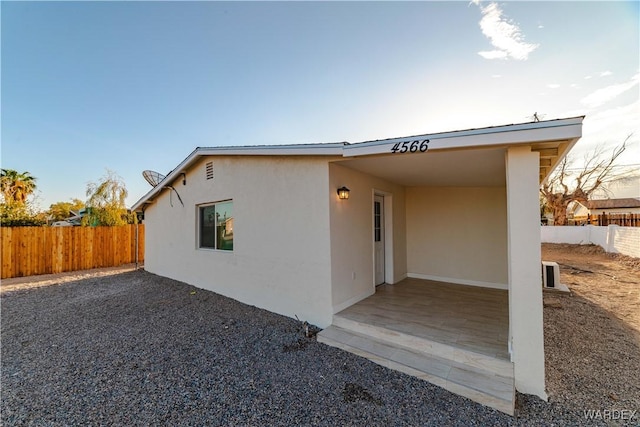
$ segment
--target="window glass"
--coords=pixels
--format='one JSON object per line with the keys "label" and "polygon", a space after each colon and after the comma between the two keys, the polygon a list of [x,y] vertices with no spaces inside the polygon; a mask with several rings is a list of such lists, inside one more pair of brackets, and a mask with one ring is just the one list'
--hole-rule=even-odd
{"label": "window glass", "polygon": [[381,240],[381,203],[379,202],[374,202],[374,241],[376,242],[380,242]]}
{"label": "window glass", "polygon": [[233,228],[234,224],[233,215],[233,205],[232,201],[228,201],[199,207],[199,247],[222,250],[233,250]]}
{"label": "window glass", "polygon": [[216,217],[216,230],[217,242],[216,249],[225,250],[233,250],[233,211],[232,202],[223,202],[215,205]]}
{"label": "window glass", "polygon": [[215,248],[215,206],[213,205],[208,206],[200,207],[200,242],[199,246],[205,248]]}

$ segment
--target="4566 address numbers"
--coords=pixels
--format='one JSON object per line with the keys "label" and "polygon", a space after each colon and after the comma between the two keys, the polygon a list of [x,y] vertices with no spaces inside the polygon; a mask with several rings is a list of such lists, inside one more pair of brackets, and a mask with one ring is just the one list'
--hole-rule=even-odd
{"label": "4566 address numbers", "polygon": [[419,140],[399,142],[392,147],[390,151],[393,153],[405,153],[409,152],[412,153],[421,152],[425,152],[428,150],[429,138],[421,141]]}

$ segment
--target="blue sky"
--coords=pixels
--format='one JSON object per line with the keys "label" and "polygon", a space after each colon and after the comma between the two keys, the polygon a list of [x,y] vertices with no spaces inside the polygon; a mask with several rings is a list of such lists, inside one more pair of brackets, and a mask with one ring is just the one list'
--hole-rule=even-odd
{"label": "blue sky", "polygon": [[548,119],[586,114],[583,137],[574,151],[578,157],[600,142],[612,147],[634,131],[633,143],[622,160],[626,164],[640,163],[639,2],[136,2],[1,2],[2,167],[31,172],[38,180],[37,204],[46,209],[51,203],[85,197],[86,183],[98,180],[109,167],[126,181],[130,206],[150,188],[140,173],[147,168],[167,174],[197,146],[275,144],[347,141],[351,142],[530,121],[534,111]]}

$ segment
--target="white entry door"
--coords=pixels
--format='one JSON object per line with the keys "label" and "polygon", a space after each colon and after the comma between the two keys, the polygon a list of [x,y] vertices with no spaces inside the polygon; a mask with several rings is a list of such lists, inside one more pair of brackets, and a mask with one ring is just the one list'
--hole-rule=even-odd
{"label": "white entry door", "polygon": [[384,196],[374,195],[374,202],[373,210],[374,216],[374,225],[373,236],[374,242],[375,276],[375,285],[379,285],[385,283],[385,244],[384,237],[385,239],[384,224]]}

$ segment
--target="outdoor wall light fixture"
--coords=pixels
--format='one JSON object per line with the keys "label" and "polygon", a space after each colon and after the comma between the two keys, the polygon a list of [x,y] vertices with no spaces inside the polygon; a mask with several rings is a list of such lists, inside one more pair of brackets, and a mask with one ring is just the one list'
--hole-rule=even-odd
{"label": "outdoor wall light fixture", "polygon": [[349,195],[350,191],[347,187],[344,186],[337,189],[338,198],[342,200],[349,199]]}

